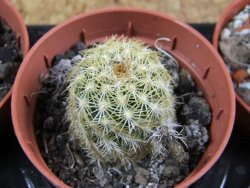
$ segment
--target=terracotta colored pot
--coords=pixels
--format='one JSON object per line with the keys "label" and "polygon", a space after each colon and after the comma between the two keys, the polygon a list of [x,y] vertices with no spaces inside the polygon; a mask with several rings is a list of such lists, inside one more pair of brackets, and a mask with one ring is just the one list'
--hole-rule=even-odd
{"label": "terracotta colored pot", "polygon": [[42,37],[30,51],[25,58],[18,72],[13,89],[12,104],[12,114],[14,127],[16,135],[24,151],[28,157],[41,173],[45,176],[57,187],[68,187],[54,175],[44,161],[39,151],[34,132],[33,121],[33,117],[36,101],[36,97],[31,95],[33,92],[38,90],[40,86],[39,79],[40,74],[46,72],[50,66],[54,55],[63,53],[73,45],[81,40],[89,44],[95,41],[102,41],[106,36],[110,36],[114,34],[132,36],[140,39],[153,46],[155,40],[160,37],[168,37],[172,41],[162,43],[164,49],[170,50],[173,55],[178,59],[182,67],[188,69],[195,79],[200,89],[202,90],[212,109],[212,121],[210,131],[210,142],[208,147],[203,156],[196,167],[185,180],[184,180],[176,187],[187,187],[203,175],[217,160],[226,146],[232,130],[235,112],[235,97],[230,76],[228,75],[226,67],[219,55],[209,42],[196,31],[189,26],[178,21],[161,14],[143,10],[127,8],[117,8],[100,10],[77,16],[55,27]]}
{"label": "terracotta colored pot", "polygon": [[[232,20],[232,18],[236,15],[248,4],[250,4],[250,0],[236,0],[231,3],[223,13],[220,18],[216,25],[215,30],[213,36],[213,44],[216,49],[219,50],[218,41],[219,43],[220,34],[224,27],[226,27],[228,23]],[[245,102],[243,100],[236,92],[236,123],[244,132],[245,133],[250,134],[250,106]]]}
{"label": "terracotta colored pot", "polygon": [[[20,14],[14,6],[9,0],[1,0],[0,3],[0,19],[14,31],[18,40],[20,44],[21,49],[24,56],[28,53],[29,47],[29,41],[28,32],[26,27]],[[6,124],[9,124],[9,121],[11,121],[10,112],[10,107],[11,89],[0,102],[0,126],[1,130],[3,128],[2,126]]]}

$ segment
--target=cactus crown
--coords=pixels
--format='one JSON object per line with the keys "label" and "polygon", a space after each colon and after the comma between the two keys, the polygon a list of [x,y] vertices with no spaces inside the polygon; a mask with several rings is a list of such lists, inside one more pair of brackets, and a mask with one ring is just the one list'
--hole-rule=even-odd
{"label": "cactus crown", "polygon": [[175,119],[175,115],[174,104],[175,100],[173,93],[172,78],[168,72],[161,63],[162,58],[159,52],[152,50],[141,42],[134,39],[112,37],[101,44],[96,44],[92,47],[81,52],[84,58],[72,67],[68,76],[68,97],[67,116],[71,123],[70,128],[71,135],[78,140],[80,144],[87,152],[91,159],[103,162],[112,162],[116,161],[124,163],[138,159],[139,153],[152,153],[158,149],[154,147],[160,147],[160,139],[153,141],[149,139],[154,135],[158,138],[163,137],[157,133],[166,133],[172,126],[166,126],[165,131],[159,131],[159,127],[164,124]]}

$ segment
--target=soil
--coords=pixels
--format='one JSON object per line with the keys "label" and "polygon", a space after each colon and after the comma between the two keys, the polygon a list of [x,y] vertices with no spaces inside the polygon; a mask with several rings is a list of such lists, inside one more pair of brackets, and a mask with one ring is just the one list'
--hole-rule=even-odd
{"label": "soil", "polygon": [[38,93],[36,109],[34,117],[34,122],[38,144],[42,155],[47,164],[57,176],[67,184],[73,187],[108,187],[106,188],[116,187],[121,188],[138,187],[157,188],[172,187],[182,181],[196,165],[207,146],[209,138],[208,130],[211,119],[211,114],[210,109],[202,93],[197,87],[190,74],[173,61],[166,56],[162,62],[165,68],[169,69],[174,78],[175,84],[175,93],[177,100],[176,110],[177,120],[183,127],[177,131],[184,136],[179,138],[173,138],[169,136],[165,136],[162,141],[166,147],[168,152],[154,157],[150,156],[146,156],[140,161],[135,164],[131,164],[125,168],[115,164],[105,164],[91,163],[84,150],[78,146],[77,140],[72,140],[68,134],[69,122],[64,118],[66,110],[67,101],[65,100],[66,92],[64,92],[65,84],[64,82],[68,71],[72,65],[76,63],[81,56],[78,50],[84,50],[86,46],[82,43],[78,43],[64,54],[56,56],[53,61],[52,67],[48,73],[49,75],[41,75],[42,88]]}
{"label": "soil", "polygon": [[240,13],[235,16],[223,30],[220,37],[219,46],[222,56],[224,59],[232,76],[234,84],[235,90],[244,101],[250,106],[250,5],[247,5]]}
{"label": "soil", "polygon": [[22,60],[22,53],[20,49],[18,40],[16,37],[14,32],[6,25],[1,21],[0,22],[0,102],[10,89],[15,79],[15,76],[17,72],[19,66]]}

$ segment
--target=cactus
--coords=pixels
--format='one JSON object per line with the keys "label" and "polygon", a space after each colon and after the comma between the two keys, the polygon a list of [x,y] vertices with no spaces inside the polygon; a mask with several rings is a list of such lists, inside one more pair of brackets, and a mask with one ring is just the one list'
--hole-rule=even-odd
{"label": "cactus", "polygon": [[119,162],[120,164],[124,164],[135,161],[149,153],[154,154],[161,152],[164,147],[161,142],[162,137],[166,134],[174,133],[175,106],[175,98],[173,94],[173,82],[170,74],[161,63],[162,57],[159,52],[151,49],[142,42],[135,39],[128,39],[124,37],[112,37],[101,44],[96,44],[92,47],[81,52],[84,58],[75,64],[70,70],[67,81],[68,85],[67,87],[68,95],[67,117],[70,122],[70,134],[73,139],[77,139],[81,147],[86,150],[89,157],[94,161],[99,161],[105,163]]}

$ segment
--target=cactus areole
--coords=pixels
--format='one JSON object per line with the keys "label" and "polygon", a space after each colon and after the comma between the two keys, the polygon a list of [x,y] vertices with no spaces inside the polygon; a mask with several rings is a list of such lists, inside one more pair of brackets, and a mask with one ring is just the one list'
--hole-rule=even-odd
{"label": "cactus areole", "polygon": [[156,155],[166,150],[162,142],[163,136],[174,134],[176,125],[175,120],[175,98],[173,94],[173,82],[170,74],[161,63],[162,59],[162,55],[157,51],[151,49],[143,43],[135,39],[113,37],[100,44],[96,44],[91,48],[82,51],[83,58],[72,67],[68,76],[68,85],[67,89],[68,95],[67,117],[70,122],[70,134],[73,139],[77,139],[81,147],[86,150],[89,157],[94,161],[99,161],[103,163],[107,163],[116,162],[122,164],[135,161],[148,154]]}

